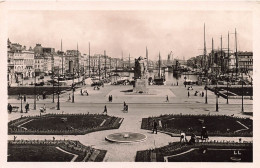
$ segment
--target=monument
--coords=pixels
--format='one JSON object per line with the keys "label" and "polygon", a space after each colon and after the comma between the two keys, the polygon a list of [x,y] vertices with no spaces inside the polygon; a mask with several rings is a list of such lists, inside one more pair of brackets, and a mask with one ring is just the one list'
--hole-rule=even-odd
{"label": "monument", "polygon": [[144,58],[140,56],[138,59],[135,59],[134,77],[135,80],[134,85],[133,92],[136,93],[148,93],[148,73],[147,62],[146,58]]}

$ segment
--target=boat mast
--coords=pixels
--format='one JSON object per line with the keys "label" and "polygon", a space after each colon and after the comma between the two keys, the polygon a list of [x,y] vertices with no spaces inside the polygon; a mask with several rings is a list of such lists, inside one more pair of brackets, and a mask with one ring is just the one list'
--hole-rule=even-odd
{"label": "boat mast", "polygon": [[105,79],[106,77],[106,51],[104,50],[105,63],[105,68],[104,66],[105,72]]}
{"label": "boat mast", "polygon": [[228,58],[227,63],[227,71],[229,74],[229,58],[230,60],[229,55],[229,31],[228,34],[228,47],[227,60]]}
{"label": "boat mast", "polygon": [[61,41],[61,48],[62,60],[62,76],[64,76],[63,69],[63,58],[62,45],[62,38]]}
{"label": "boat mast", "polygon": [[160,51],[159,54],[159,76],[158,74],[159,78],[161,78],[161,64],[160,55]]}
{"label": "boat mast", "polygon": [[204,56],[204,67],[205,65],[204,69],[206,70],[207,69],[206,60],[206,55],[207,51],[206,50],[206,46],[205,33],[205,22],[204,24],[204,54],[203,52]]}
{"label": "boat mast", "polygon": [[148,54],[147,45],[146,47],[146,52],[147,64],[147,71],[149,67]]}
{"label": "boat mast", "polygon": [[89,43],[89,78],[90,76],[91,69],[90,62],[90,41]]}
{"label": "boat mast", "polygon": [[237,79],[238,71],[238,59],[237,46],[237,36],[236,27],[235,29],[235,39],[236,53],[236,77]]}
{"label": "boat mast", "polygon": [[212,50],[211,63],[211,67],[214,66],[214,41],[212,37]]}
{"label": "boat mast", "polygon": [[223,70],[223,57],[222,53],[223,55],[222,50],[222,34],[221,37],[221,57],[220,61],[221,65],[221,73]]}

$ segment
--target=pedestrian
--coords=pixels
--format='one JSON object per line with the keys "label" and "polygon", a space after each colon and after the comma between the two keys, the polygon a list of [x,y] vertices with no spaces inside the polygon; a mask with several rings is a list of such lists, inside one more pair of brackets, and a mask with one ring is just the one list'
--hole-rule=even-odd
{"label": "pedestrian", "polygon": [[72,100],[71,99],[70,93],[69,96],[68,101]]}
{"label": "pedestrian", "polygon": [[39,94],[37,94],[37,101],[39,101]]}
{"label": "pedestrian", "polygon": [[110,94],[108,98],[109,102],[111,102],[111,98]]}
{"label": "pedestrian", "polygon": [[27,114],[28,113],[29,107],[28,101],[25,106],[25,110]]}
{"label": "pedestrian", "polygon": [[177,87],[178,85],[178,80],[177,82]]}
{"label": "pedestrian", "polygon": [[208,135],[207,132],[206,127],[202,127],[201,134],[201,140],[205,140],[208,139]]}
{"label": "pedestrian", "polygon": [[195,144],[196,140],[196,135],[193,133],[192,132],[191,138],[189,142],[190,146],[191,145]]}
{"label": "pedestrian", "polygon": [[155,132],[157,135],[157,123],[154,119],[153,121],[153,134]]}
{"label": "pedestrian", "polygon": [[202,90],[202,97],[204,97],[204,92]]}
{"label": "pedestrian", "polygon": [[124,104],[123,110],[124,108],[124,112],[125,110],[126,104],[124,100],[123,106]]}
{"label": "pedestrian", "polygon": [[46,112],[46,108],[45,103],[43,107],[44,112]]}
{"label": "pedestrian", "polygon": [[190,96],[190,94],[188,90],[188,99]]}
{"label": "pedestrian", "polygon": [[81,88],[80,92],[83,97],[83,92]]}
{"label": "pedestrian", "polygon": [[169,99],[167,94],[166,98],[166,102],[169,102]]}
{"label": "pedestrian", "polygon": [[21,96],[20,92],[18,95],[18,98],[16,99],[20,100]]}
{"label": "pedestrian", "polygon": [[9,102],[8,104],[8,112],[11,113],[12,111],[12,106]]}
{"label": "pedestrian", "polygon": [[24,94],[24,102],[26,102],[26,94]]}
{"label": "pedestrian", "polygon": [[186,135],[183,131],[181,131],[180,138],[180,143],[185,142],[187,142]]}
{"label": "pedestrian", "polygon": [[128,105],[125,106],[125,111],[128,112]]}
{"label": "pedestrian", "polygon": [[104,108],[104,112],[102,112],[107,114],[107,108],[105,104]]}

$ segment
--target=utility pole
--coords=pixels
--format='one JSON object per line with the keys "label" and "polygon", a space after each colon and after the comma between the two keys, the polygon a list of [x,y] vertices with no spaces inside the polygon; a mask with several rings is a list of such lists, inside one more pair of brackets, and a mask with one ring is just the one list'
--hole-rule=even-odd
{"label": "utility pole", "polygon": [[104,50],[105,63],[105,68],[104,66],[105,70],[105,79],[106,77],[106,51]]}

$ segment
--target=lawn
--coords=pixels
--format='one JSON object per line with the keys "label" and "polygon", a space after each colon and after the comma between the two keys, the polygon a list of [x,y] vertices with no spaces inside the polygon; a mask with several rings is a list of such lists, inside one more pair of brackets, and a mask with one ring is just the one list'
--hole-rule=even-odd
{"label": "lawn", "polygon": [[8,144],[8,161],[11,162],[20,162],[22,161],[27,162],[25,161],[32,162],[70,162],[74,156],[70,154],[65,153],[57,149],[56,150],[56,146],[36,145],[18,145]]}
{"label": "lawn", "polygon": [[192,132],[199,136],[201,131],[202,127],[206,127],[207,132],[211,136],[237,136],[241,135],[246,136],[252,136],[253,125],[253,121],[248,118],[240,118],[228,116],[204,115],[165,115],[157,117],[143,118],[142,123],[142,129],[146,129],[151,130],[153,127],[153,119],[157,120],[157,123],[161,122],[161,127],[157,128],[163,131],[170,132],[178,134],[183,130],[189,136]]}

